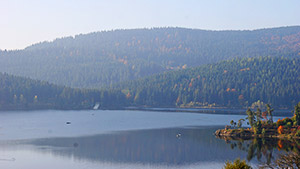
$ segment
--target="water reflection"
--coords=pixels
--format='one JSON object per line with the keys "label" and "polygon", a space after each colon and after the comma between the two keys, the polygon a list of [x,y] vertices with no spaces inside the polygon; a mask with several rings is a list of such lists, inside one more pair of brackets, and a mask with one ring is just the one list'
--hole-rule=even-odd
{"label": "water reflection", "polygon": [[[131,107],[126,108],[129,110],[136,110],[151,111],[170,112],[185,112],[196,113],[213,114],[217,114],[234,115],[245,115],[245,113],[246,109],[237,109],[219,108],[143,108]],[[274,116],[284,116],[282,117],[292,116],[291,111],[291,110],[284,109],[282,110],[277,110],[274,112]]]}
{"label": "water reflection", "polygon": [[[84,160],[106,162],[129,163],[136,163],[162,165],[183,165],[208,162],[219,162],[223,163],[227,160],[234,159],[237,157],[245,157],[245,154],[241,151],[232,151],[222,140],[216,139],[212,133],[216,130],[216,128],[208,127],[182,128],[161,129],[143,130],[122,132],[109,134],[104,134],[92,136],[68,138],[59,138],[37,139],[24,142],[22,144],[30,145],[36,151],[54,154],[52,155],[74,158],[80,160]],[[176,136],[180,133],[180,137]]]}
{"label": "water reflection", "polygon": [[300,140],[294,139],[289,139],[267,138],[256,138],[247,140],[228,137],[219,137],[217,138],[223,139],[226,143],[230,145],[231,149],[238,149],[246,152],[247,154],[247,160],[251,162],[254,158],[260,163],[261,167],[269,167],[273,166],[275,169],[277,165],[278,168],[283,168],[279,166],[278,167],[277,162],[279,165],[278,159],[279,161],[283,159],[290,162],[293,165],[299,165],[300,163]]}
{"label": "water reflection", "polygon": [[[273,138],[241,140],[230,138],[216,138],[213,134],[218,127],[191,127],[187,128],[177,128],[155,129],[117,132],[90,136],[59,138],[51,138],[0,142],[0,154],[4,154],[7,152],[13,152],[0,158],[0,165],[14,163],[20,166],[28,164],[27,155],[39,161],[49,161],[57,164],[57,168],[67,168],[65,167],[60,167],[73,162],[72,168],[78,168],[78,160],[83,165],[92,165],[96,168],[109,164],[109,169],[114,168],[110,166],[131,166],[128,168],[144,168],[146,165],[149,168],[209,168],[222,168],[227,160],[233,161],[235,158],[247,159],[253,167],[282,168],[283,165],[296,168],[300,163],[300,140],[284,140]],[[56,157],[53,159],[49,159],[49,157]],[[32,162],[34,167],[36,162]],[[177,137],[180,132],[181,136]]]}
{"label": "water reflection", "polygon": [[275,169],[276,168],[300,168],[300,154],[295,152],[290,152],[283,154],[279,154],[278,158],[272,163],[270,164],[265,164],[260,166],[260,168],[264,169],[271,168]]}

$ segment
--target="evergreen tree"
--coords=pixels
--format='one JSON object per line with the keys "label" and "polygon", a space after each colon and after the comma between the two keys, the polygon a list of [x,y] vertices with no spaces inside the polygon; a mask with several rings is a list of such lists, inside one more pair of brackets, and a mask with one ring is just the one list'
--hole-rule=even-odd
{"label": "evergreen tree", "polygon": [[273,123],[273,116],[272,111],[273,113],[274,109],[273,110],[269,104],[266,104],[267,112],[270,117],[269,121],[272,123]]}
{"label": "evergreen tree", "polygon": [[256,114],[256,119],[257,121],[261,121],[262,116],[261,109],[259,108],[257,108],[257,110],[255,114]]}
{"label": "evergreen tree", "polygon": [[300,101],[295,107],[294,109],[295,121],[296,125],[300,125]]}
{"label": "evergreen tree", "polygon": [[253,126],[256,121],[255,122],[255,117],[253,111],[252,112],[250,108],[248,108],[246,112],[248,121],[250,126],[253,127]]}

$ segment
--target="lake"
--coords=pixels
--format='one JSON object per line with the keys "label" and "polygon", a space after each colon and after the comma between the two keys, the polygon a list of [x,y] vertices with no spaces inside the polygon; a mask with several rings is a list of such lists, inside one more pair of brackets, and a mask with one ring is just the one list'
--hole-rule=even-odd
{"label": "lake", "polygon": [[[216,138],[213,134],[216,129],[222,128],[229,123],[232,119],[236,121],[241,118],[245,118],[245,115],[208,114],[201,113],[181,112],[173,112],[126,110],[66,111],[49,110],[45,111],[32,111],[0,112],[0,168],[21,169],[19,168],[42,169],[64,169],[68,168],[77,169],[90,168],[88,169],[105,168],[109,169],[118,168],[138,169],[143,168],[166,169],[191,168],[222,168],[227,160],[233,160],[239,157],[243,159],[248,159],[253,166],[261,162],[258,158],[253,158],[249,159],[249,152],[242,147],[239,142],[227,142],[221,139]],[[251,141],[244,141],[245,147],[251,147]],[[274,150],[274,154],[278,153]]]}

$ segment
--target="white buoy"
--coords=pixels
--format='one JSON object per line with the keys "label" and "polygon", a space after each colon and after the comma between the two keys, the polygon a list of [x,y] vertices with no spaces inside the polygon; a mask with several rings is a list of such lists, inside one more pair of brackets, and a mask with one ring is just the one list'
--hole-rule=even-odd
{"label": "white buoy", "polygon": [[181,134],[179,132],[176,136],[177,138],[181,137]]}

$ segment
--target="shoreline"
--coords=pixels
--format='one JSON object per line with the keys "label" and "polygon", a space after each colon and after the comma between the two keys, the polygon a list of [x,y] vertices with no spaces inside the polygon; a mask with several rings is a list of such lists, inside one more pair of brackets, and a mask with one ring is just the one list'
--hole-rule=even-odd
{"label": "shoreline", "polygon": [[[175,107],[104,107],[97,109],[94,111],[101,110],[128,110],[137,111],[166,112],[177,112],[198,113],[215,114],[234,115],[245,115],[245,109],[241,108],[231,107],[233,108],[225,107],[213,107],[211,108],[205,107],[189,108]],[[79,110],[94,110],[91,108],[57,108],[49,106],[40,106],[16,107],[9,106],[5,107],[0,107],[0,114],[1,112],[10,111],[28,111],[49,110],[60,110],[64,111],[75,110],[81,111]],[[290,111],[290,109],[282,109],[280,110],[275,112],[275,116],[287,116],[287,115]]]}
{"label": "shoreline", "polygon": [[[300,136],[298,136],[292,135],[292,129],[288,130],[290,131],[285,131],[289,133],[283,134],[278,134],[276,127],[271,129],[266,129],[266,134],[254,134],[254,131],[251,129],[219,129],[215,131],[214,135],[222,139],[226,139],[230,138],[234,140],[242,139],[245,140],[257,138],[268,138],[287,139],[300,139]],[[295,129],[297,128],[292,128]]]}
{"label": "shoreline", "polygon": [[[204,107],[191,108],[173,107],[103,107],[96,110],[94,111],[101,110],[122,110],[141,111],[162,112],[179,112],[196,113],[213,114],[234,115],[245,115],[245,109],[241,108],[233,107],[232,108],[226,107],[210,107],[212,108]],[[73,111],[79,110],[77,111],[84,110],[94,110],[91,108],[60,108],[48,106],[37,106],[19,107],[7,106],[5,107],[0,107],[0,113],[5,111],[9,112],[18,111],[28,111],[49,110],[59,110],[64,111],[75,110]],[[275,116],[287,116],[287,115],[290,111],[290,109],[282,109],[280,110],[275,112]]]}

